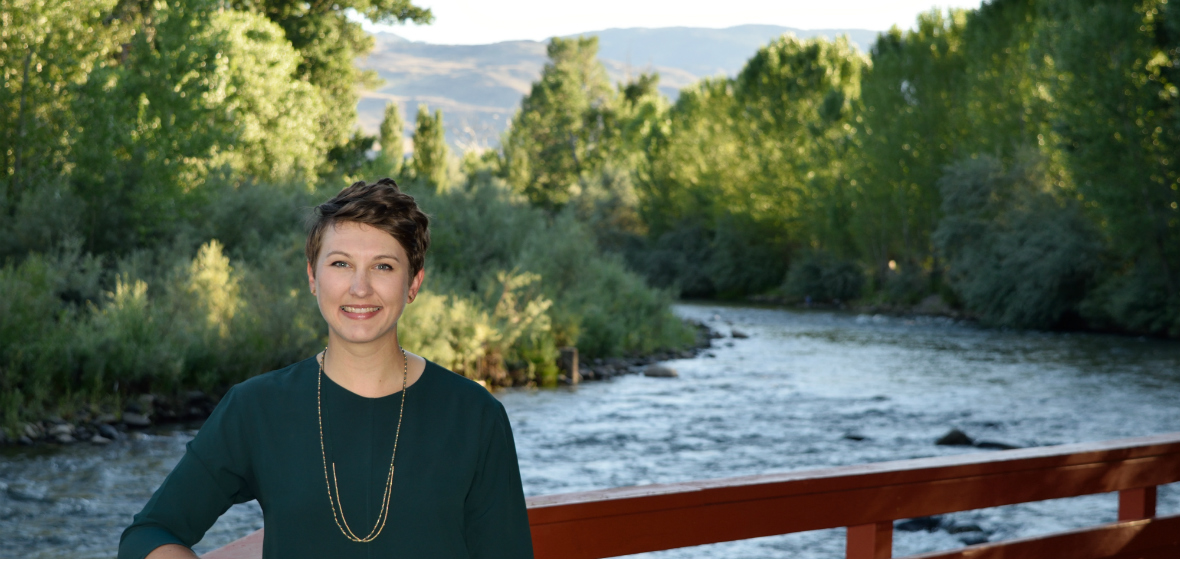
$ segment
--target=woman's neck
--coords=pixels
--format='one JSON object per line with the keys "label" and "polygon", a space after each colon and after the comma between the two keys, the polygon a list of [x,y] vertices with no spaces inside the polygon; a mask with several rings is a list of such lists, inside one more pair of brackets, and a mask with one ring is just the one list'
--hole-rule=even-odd
{"label": "woman's neck", "polygon": [[402,390],[403,384],[403,372],[407,372],[404,384],[409,385],[417,381],[423,369],[416,362],[423,360],[407,352],[408,368],[403,365],[403,354],[396,337],[362,344],[350,343],[330,335],[328,348],[322,358],[324,373],[334,382],[353,393],[363,397],[374,398],[387,396]]}

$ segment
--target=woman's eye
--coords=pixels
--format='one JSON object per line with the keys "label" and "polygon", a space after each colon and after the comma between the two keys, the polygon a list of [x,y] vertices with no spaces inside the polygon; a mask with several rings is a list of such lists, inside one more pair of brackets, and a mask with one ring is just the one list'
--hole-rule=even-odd
{"label": "woman's eye", "polygon": [[330,264],[330,266],[335,267],[346,267],[349,265],[345,262],[341,261],[336,261]]}

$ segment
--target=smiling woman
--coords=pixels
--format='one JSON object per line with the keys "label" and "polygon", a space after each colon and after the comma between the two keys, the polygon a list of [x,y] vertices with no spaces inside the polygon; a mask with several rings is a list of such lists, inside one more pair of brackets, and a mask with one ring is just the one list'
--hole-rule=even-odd
{"label": "smiling woman", "polygon": [[328,327],[328,347],[319,355],[238,384],[224,397],[169,476],[122,535],[120,557],[194,557],[191,548],[230,505],[256,499],[263,509],[265,528],[264,557],[532,557],[532,547],[514,442],[504,407],[481,386],[400,347],[397,326],[405,307],[413,302],[424,281],[424,260],[430,241],[427,216],[390,179],[354,184],[318,208],[306,245],[308,282]]}

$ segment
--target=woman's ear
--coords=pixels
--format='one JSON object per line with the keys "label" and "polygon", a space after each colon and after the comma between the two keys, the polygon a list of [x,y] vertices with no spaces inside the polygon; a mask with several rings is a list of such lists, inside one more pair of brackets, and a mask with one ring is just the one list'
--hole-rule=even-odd
{"label": "woman's ear", "polygon": [[316,290],[314,274],[314,270],[310,261],[307,264],[307,273],[310,292],[314,295],[316,294]]}
{"label": "woman's ear", "polygon": [[421,268],[415,275],[411,282],[408,294],[408,303],[412,303],[416,297],[424,280],[425,270]]}

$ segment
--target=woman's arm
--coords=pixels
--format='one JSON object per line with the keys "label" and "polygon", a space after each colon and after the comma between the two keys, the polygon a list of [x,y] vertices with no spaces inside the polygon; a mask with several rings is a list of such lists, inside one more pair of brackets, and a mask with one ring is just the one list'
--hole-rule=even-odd
{"label": "woman's arm", "polygon": [[483,421],[486,432],[475,476],[465,502],[465,535],[468,552],[473,558],[533,558],[533,553],[530,529],[515,446],[508,418],[502,406],[497,401],[493,411]]}
{"label": "woman's arm", "polygon": [[119,546],[119,556],[123,558],[140,558],[163,552],[167,555],[177,554],[174,549],[161,549],[172,545],[191,555],[191,546],[199,542],[205,533],[230,506],[253,499],[248,446],[243,436],[249,433],[243,429],[241,414],[242,404],[235,406],[235,391],[230,391],[222,400],[196,436],[187,446],[185,454],[122,535]]}
{"label": "woman's arm", "polygon": [[146,557],[148,559],[200,559],[190,548],[175,544],[166,544],[151,551]]}

